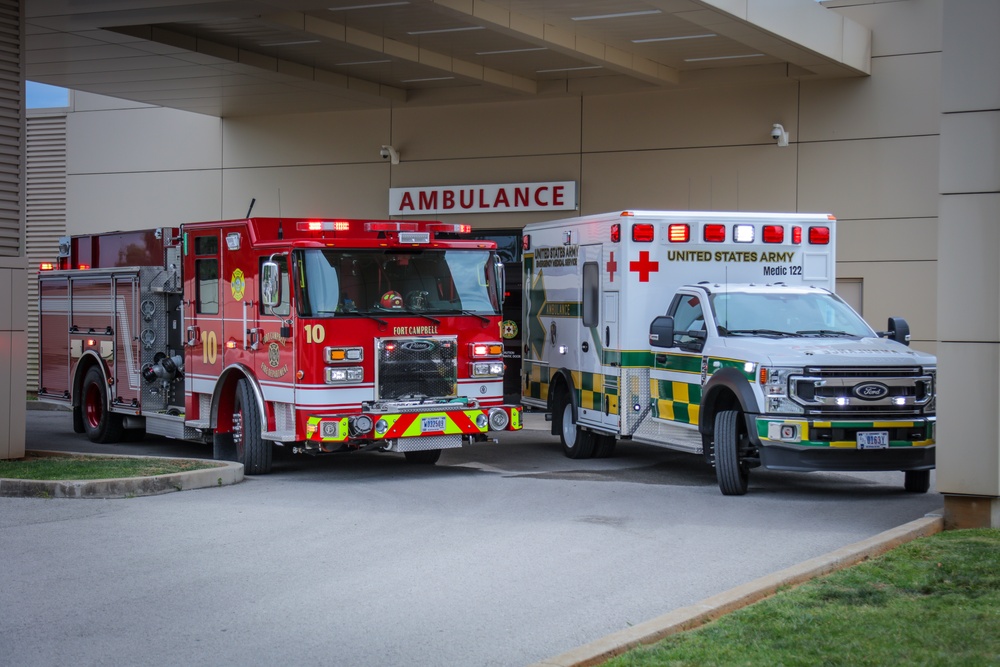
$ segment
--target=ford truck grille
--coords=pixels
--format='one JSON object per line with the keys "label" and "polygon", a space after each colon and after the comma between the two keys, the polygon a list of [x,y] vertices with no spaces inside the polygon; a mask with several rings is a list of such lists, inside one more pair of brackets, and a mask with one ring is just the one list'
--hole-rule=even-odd
{"label": "ford truck grille", "polygon": [[932,413],[934,408],[934,376],[917,367],[888,368],[884,369],[835,367],[829,368],[810,367],[805,369],[803,375],[795,375],[789,378],[789,388],[791,399],[803,406],[807,414],[832,417],[886,415],[900,417]]}
{"label": "ford truck grille", "polygon": [[456,337],[442,338],[386,338],[377,341],[377,398],[381,400],[394,400],[429,397],[445,397],[457,395],[457,357],[458,345]]}

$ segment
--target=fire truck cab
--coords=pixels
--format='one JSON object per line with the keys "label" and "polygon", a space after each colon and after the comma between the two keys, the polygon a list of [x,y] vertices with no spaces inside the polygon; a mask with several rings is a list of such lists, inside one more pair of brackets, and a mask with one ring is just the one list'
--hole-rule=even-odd
{"label": "fire truck cab", "polygon": [[40,274],[40,400],[71,405],[75,430],[98,442],[116,442],[130,429],[213,444],[216,459],[241,461],[250,475],[271,470],[272,443],[310,454],[376,449],[403,453],[414,463],[435,463],[443,449],[488,439],[489,432],[520,429],[520,407],[503,403],[503,349],[500,332],[504,269],[489,241],[453,240],[466,226],[429,222],[252,218],[229,221],[194,223],[172,228],[63,238],[57,266]]}

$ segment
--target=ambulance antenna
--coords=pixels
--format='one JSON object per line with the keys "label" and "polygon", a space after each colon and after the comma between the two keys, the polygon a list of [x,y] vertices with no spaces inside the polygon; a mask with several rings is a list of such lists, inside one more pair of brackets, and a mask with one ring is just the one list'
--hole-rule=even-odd
{"label": "ambulance antenna", "polygon": [[255,198],[252,198],[246,215],[245,217],[249,219],[256,200]]}

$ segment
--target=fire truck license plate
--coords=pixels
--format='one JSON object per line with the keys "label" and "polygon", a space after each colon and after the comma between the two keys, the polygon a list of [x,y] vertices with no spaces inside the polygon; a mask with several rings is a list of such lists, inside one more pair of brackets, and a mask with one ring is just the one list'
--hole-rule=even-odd
{"label": "fire truck license plate", "polygon": [[446,418],[442,416],[443,417],[425,417],[421,419],[421,433],[432,432],[439,432],[444,430],[446,426]]}
{"label": "fire truck license plate", "polygon": [[872,432],[861,432],[857,433],[857,447],[860,449],[885,449],[889,447],[889,436],[888,431],[874,431]]}

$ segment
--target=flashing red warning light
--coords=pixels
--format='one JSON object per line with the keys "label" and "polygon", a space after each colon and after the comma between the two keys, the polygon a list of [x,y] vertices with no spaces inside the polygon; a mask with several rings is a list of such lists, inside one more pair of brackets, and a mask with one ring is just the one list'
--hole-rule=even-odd
{"label": "flashing red warning light", "polygon": [[724,242],[726,235],[726,229],[725,225],[719,224],[707,224],[703,229],[703,237],[705,242]]}
{"label": "flashing red warning light", "polygon": [[298,222],[296,226],[299,231],[348,231],[350,228],[350,223],[346,221],[307,221],[303,222]]}
{"label": "flashing red warning light", "polygon": [[77,268],[82,270],[86,270],[91,268],[91,265],[87,264],[79,264]]}
{"label": "flashing red warning light", "polygon": [[470,233],[472,229],[471,225],[467,224],[435,223],[427,226],[427,231],[440,232],[446,232],[464,234]]}
{"label": "flashing red warning light", "polygon": [[685,223],[675,223],[668,226],[668,240],[673,243],[687,243],[690,239],[690,226]]}
{"label": "flashing red warning light", "polygon": [[802,243],[802,227],[798,226],[792,226],[792,243],[797,245]]}
{"label": "flashing red warning light", "polygon": [[652,242],[654,239],[654,225],[647,223],[635,223],[632,227],[632,240],[635,242]]}
{"label": "flashing red warning light", "polygon": [[526,234],[522,236],[522,251],[526,251],[531,249],[530,240],[530,235]]}
{"label": "flashing red warning light", "polygon": [[44,262],[39,265],[39,271],[51,271],[55,269],[55,265],[52,263]]}
{"label": "flashing red warning light", "polygon": [[765,225],[762,230],[762,239],[764,243],[783,243],[784,239],[784,227],[780,225]]}
{"label": "flashing red warning light", "polygon": [[416,223],[398,222],[386,221],[388,222],[369,222],[365,223],[365,231],[374,232],[411,232],[420,231],[420,225]]}
{"label": "flashing red warning light", "polygon": [[610,240],[615,243],[619,243],[621,239],[621,224],[616,223],[611,226],[610,235]]}
{"label": "flashing red warning light", "polygon": [[819,245],[825,245],[830,243],[830,227],[810,227],[808,236],[810,244]]}

